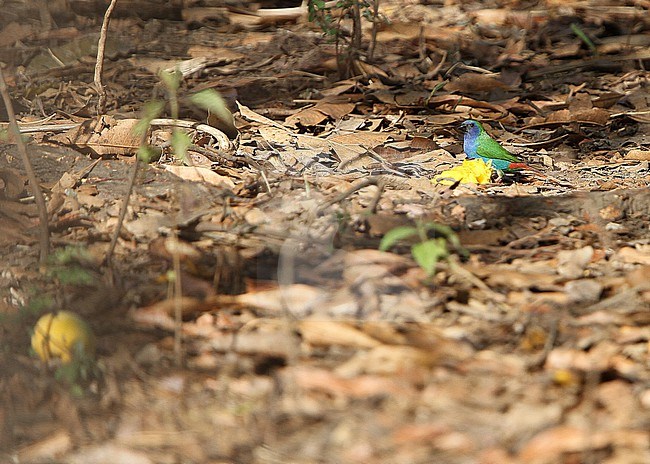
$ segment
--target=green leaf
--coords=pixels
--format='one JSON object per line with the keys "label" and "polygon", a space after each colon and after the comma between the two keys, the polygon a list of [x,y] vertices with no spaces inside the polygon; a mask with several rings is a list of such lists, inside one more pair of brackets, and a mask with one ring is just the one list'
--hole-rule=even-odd
{"label": "green leaf", "polygon": [[175,128],[172,133],[171,142],[172,147],[174,151],[174,155],[178,158],[182,160],[186,160],[187,156],[187,150],[191,144],[191,140],[188,134],[180,130]]}
{"label": "green leaf", "polygon": [[85,269],[76,265],[71,265],[73,266],[57,267],[49,270],[49,275],[58,280],[61,284],[80,285],[93,285],[95,279],[91,273]]}
{"label": "green leaf", "polygon": [[224,99],[218,92],[213,89],[206,89],[190,96],[190,101],[197,106],[206,109],[216,116],[222,121],[230,125],[234,125],[234,119]]}
{"label": "green leaf", "polygon": [[143,136],[148,130],[152,120],[157,118],[162,112],[165,104],[164,101],[156,100],[145,102],[142,114],[142,117],[134,127],[134,133],[139,136]]}
{"label": "green leaf", "polygon": [[164,70],[160,71],[159,76],[161,80],[167,89],[171,92],[176,93],[182,81],[183,76],[179,69],[177,67],[172,71],[168,70]]}
{"label": "green leaf", "polygon": [[426,272],[428,276],[432,276],[435,270],[437,262],[441,259],[448,256],[448,252],[445,239],[442,238],[435,239],[413,245],[411,250],[414,258],[418,265]]}
{"label": "green leaf", "polygon": [[391,230],[385,234],[380,243],[379,248],[380,251],[385,251],[389,249],[396,243],[401,240],[405,239],[412,236],[417,236],[418,232],[417,228],[409,226],[400,226],[402,227],[397,227]]}
{"label": "green leaf", "polygon": [[597,48],[591,40],[586,34],[580,27],[577,23],[573,23],[569,26],[576,36],[577,36],[587,45],[591,52],[595,55],[597,54]]}
{"label": "green leaf", "polygon": [[88,250],[79,246],[68,246],[55,250],[49,257],[51,264],[58,265],[65,265],[73,263],[77,263],[92,262],[92,258]]}
{"label": "green leaf", "polygon": [[153,147],[149,145],[143,145],[138,148],[137,155],[137,159],[142,162],[148,164],[154,159],[159,158],[161,153],[160,149]]}
{"label": "green leaf", "polygon": [[426,231],[434,230],[437,234],[446,238],[446,239],[461,256],[465,259],[469,257],[469,252],[464,248],[463,248],[457,235],[452,228],[448,226],[443,224],[431,223],[426,223],[424,226]]}

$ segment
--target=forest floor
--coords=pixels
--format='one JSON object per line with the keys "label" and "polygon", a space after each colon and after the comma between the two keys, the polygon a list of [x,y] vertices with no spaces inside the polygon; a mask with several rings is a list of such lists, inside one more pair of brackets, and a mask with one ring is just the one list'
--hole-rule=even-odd
{"label": "forest floor", "polygon": [[[50,1],[50,17],[30,2],[4,2],[0,26],[0,60],[34,169],[47,201],[52,248],[47,264],[39,264],[38,213],[16,145],[0,143],[0,462],[129,463],[321,463],[640,464],[650,462],[650,146],[650,4],[647,0],[487,1],[382,1],[374,33],[368,6],[358,44],[350,15],[323,27],[339,34],[339,46],[298,7],[251,9],[251,3],[119,1],[109,28],[103,76],[107,106],[99,111],[93,79],[98,34],[104,12],[92,10],[98,3],[71,0],[63,11]],[[46,312],[66,309],[86,319],[97,339],[92,364],[41,362],[29,345],[35,322]],[[438,182],[465,159],[459,124],[469,118],[480,120],[494,138],[533,168],[494,176],[482,183]],[[158,156],[140,167],[131,197],[127,196],[140,140],[132,131],[148,101],[176,97],[180,111],[157,113],[147,136]],[[217,90],[234,114],[234,123],[193,106],[191,95],[207,89]],[[190,146],[181,157],[170,126],[186,120]],[[379,252],[381,238],[410,228],[411,235]],[[112,260],[106,260],[124,202],[129,201]],[[180,71],[178,92],[166,90],[160,72]]]}

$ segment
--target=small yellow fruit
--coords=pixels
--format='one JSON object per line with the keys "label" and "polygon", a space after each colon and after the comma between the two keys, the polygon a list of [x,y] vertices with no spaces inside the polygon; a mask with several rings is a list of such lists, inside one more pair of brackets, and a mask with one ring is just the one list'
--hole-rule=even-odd
{"label": "small yellow fruit", "polygon": [[68,311],[60,311],[56,313],[48,313],[42,316],[35,325],[34,333],[31,339],[31,346],[42,361],[47,361],[52,358],[60,358],[63,363],[69,363],[76,355],[94,356],[95,348],[95,338],[88,324],[75,314]]}

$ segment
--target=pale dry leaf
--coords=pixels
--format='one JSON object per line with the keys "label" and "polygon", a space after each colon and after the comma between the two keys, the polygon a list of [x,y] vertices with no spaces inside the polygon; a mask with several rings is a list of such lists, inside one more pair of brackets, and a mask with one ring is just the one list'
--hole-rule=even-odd
{"label": "pale dry leaf", "polygon": [[98,155],[132,155],[136,153],[140,143],[140,137],[136,135],[134,129],[140,120],[136,119],[116,119],[110,116],[101,116],[95,119],[86,121],[80,125],[63,133],[52,136],[51,140],[83,149],[89,150]]}
{"label": "pale dry leaf", "polygon": [[168,165],[163,165],[164,169],[183,179],[196,182],[203,182],[211,184],[218,187],[233,189],[235,188],[235,183],[228,177],[220,175],[208,168],[203,167]]}
{"label": "pale dry leaf", "polygon": [[12,199],[16,198],[25,190],[25,183],[26,179],[22,177],[17,170],[8,168],[2,168],[0,171],[0,178],[3,184],[0,189],[0,198],[5,197],[3,198]]}
{"label": "pale dry leaf", "polygon": [[15,22],[11,22],[4,27],[0,32],[0,47],[7,47],[33,34],[38,28],[38,24],[23,24]]}
{"label": "pale dry leaf", "polygon": [[343,376],[350,377],[356,376],[362,374],[379,374],[386,375],[397,374],[409,371],[412,372],[418,368],[430,368],[436,365],[440,357],[440,353],[435,350],[423,350],[408,346],[400,346],[380,345],[366,352],[360,352],[348,361],[337,368],[336,372]]}
{"label": "pale dry leaf", "polygon": [[310,107],[308,108],[302,109],[298,112],[290,116],[285,120],[285,124],[292,127],[297,127],[298,123],[299,124],[304,127],[312,127],[320,124],[324,121],[328,119],[328,116],[323,113],[319,111],[314,107]]}
{"label": "pale dry leaf", "polygon": [[445,90],[454,91],[472,94],[479,92],[489,92],[495,90],[510,90],[511,87],[498,80],[495,76],[477,73],[466,73],[454,79],[445,86]]}
{"label": "pale dry leaf", "polygon": [[434,423],[413,424],[409,424],[399,427],[392,435],[392,441],[397,445],[412,445],[419,442],[425,442],[429,443],[433,442],[437,443],[440,438],[452,431],[449,425],[442,422]]}
{"label": "pale dry leaf", "polygon": [[245,119],[250,121],[259,123],[264,125],[278,128],[282,130],[288,131],[288,129],[276,122],[266,117],[259,114],[247,107],[238,102],[237,101],[237,105],[241,116]]}
{"label": "pale dry leaf", "polygon": [[288,117],[284,122],[290,126],[295,127],[299,124],[305,127],[310,127],[315,126],[330,118],[336,121],[348,114],[355,108],[356,104],[347,102],[338,102],[330,100],[322,100],[315,105],[301,110]]}
{"label": "pale dry leaf", "polygon": [[170,227],[173,223],[172,218],[162,212],[151,209],[147,209],[144,213],[140,214],[136,219],[124,222],[123,226],[128,232],[132,234],[138,239],[152,239],[158,237],[160,232],[159,229],[163,227]]}
{"label": "pale dry leaf", "polygon": [[241,294],[235,296],[236,301],[240,304],[271,313],[281,314],[286,311],[299,316],[314,310],[327,303],[328,292],[322,289],[302,284],[294,284],[292,285],[285,285],[272,289],[258,292]]}
{"label": "pale dry leaf", "polygon": [[565,287],[565,291],[571,303],[588,304],[598,302],[603,291],[603,287],[600,283],[593,279],[576,279],[566,283]]}
{"label": "pale dry leaf", "polygon": [[384,377],[376,376],[364,375],[351,378],[345,378],[329,370],[318,368],[302,366],[298,366],[287,370],[284,374],[299,387],[306,390],[322,391],[337,396],[359,398],[368,398],[389,395],[402,395],[412,393],[406,386],[398,384],[397,380]]}
{"label": "pale dry leaf", "polygon": [[633,160],[646,161],[650,161],[650,150],[632,149],[624,156],[624,159]]}
{"label": "pale dry leaf", "polygon": [[609,342],[602,342],[588,352],[571,348],[563,348],[559,347],[552,350],[547,357],[545,365],[545,369],[549,371],[553,371],[561,369],[569,370],[573,369],[584,372],[596,371],[597,372],[602,372],[608,369],[611,365],[612,357],[620,351],[618,346]]}
{"label": "pale dry leaf", "polygon": [[641,264],[646,266],[650,264],[650,250],[638,249],[630,247],[623,247],[615,254],[614,259],[625,263],[632,264]]}
{"label": "pale dry leaf", "polygon": [[362,331],[344,322],[308,319],[300,321],[298,326],[302,335],[303,340],[308,343],[317,346],[329,346],[334,345],[361,348],[372,348],[381,345],[381,342],[369,336]]}
{"label": "pale dry leaf", "polygon": [[571,453],[582,453],[591,450],[601,449],[610,446],[621,446],[633,448],[646,447],[650,445],[650,439],[645,431],[633,430],[621,430],[595,431],[589,428],[584,428],[573,426],[561,425],[541,432],[524,445],[518,456],[521,461],[527,464],[553,464],[561,461],[562,454]]}
{"label": "pale dry leaf", "polygon": [[558,264],[557,271],[560,276],[567,279],[574,279],[582,276],[583,272],[594,256],[594,249],[590,245],[576,250],[563,250],[558,253]]}
{"label": "pale dry leaf", "polygon": [[259,133],[262,137],[265,140],[272,146],[293,146],[296,142],[296,137],[285,129],[281,129],[274,126],[263,126],[258,128]]}
{"label": "pale dry leaf", "polygon": [[72,438],[68,432],[60,430],[36,442],[22,447],[17,451],[16,456],[19,462],[45,462],[62,455],[72,449],[73,445]]}
{"label": "pale dry leaf", "polygon": [[177,303],[180,304],[181,310],[186,315],[195,313],[198,308],[205,306],[204,301],[198,298],[182,296],[177,299],[166,299],[152,304],[146,307],[136,309],[131,313],[130,318],[138,324],[144,327],[151,327],[160,328],[172,331],[175,330],[176,324],[173,316],[175,313]]}
{"label": "pale dry leaf", "polygon": [[[109,443],[100,445],[83,447],[66,458],[65,462],[71,464],[103,464],[109,462],[112,464],[152,464],[155,462],[143,451],[137,451],[116,443]],[[166,442],[165,445],[170,444]]]}
{"label": "pale dry leaf", "polygon": [[327,140],[336,144],[342,144],[355,146],[360,145],[370,148],[374,147],[383,143],[393,136],[391,134],[386,132],[382,133],[363,131],[358,131],[350,134],[337,134],[329,136]]}
{"label": "pale dry leaf", "polygon": [[197,44],[189,46],[186,53],[193,58],[202,57],[207,58],[210,62],[217,63],[227,63],[247,57],[245,55],[235,51],[229,47],[217,47],[210,45],[199,45]]}

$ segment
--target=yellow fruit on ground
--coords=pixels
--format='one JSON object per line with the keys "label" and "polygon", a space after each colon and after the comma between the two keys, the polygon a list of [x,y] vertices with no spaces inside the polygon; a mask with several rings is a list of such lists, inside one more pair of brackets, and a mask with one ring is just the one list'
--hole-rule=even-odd
{"label": "yellow fruit on ground", "polygon": [[35,325],[34,333],[31,339],[31,346],[41,360],[47,361],[53,358],[60,358],[63,363],[69,363],[76,355],[94,356],[95,348],[95,337],[87,323],[74,313],[67,311],[60,311],[56,313],[48,313],[42,316]]}

